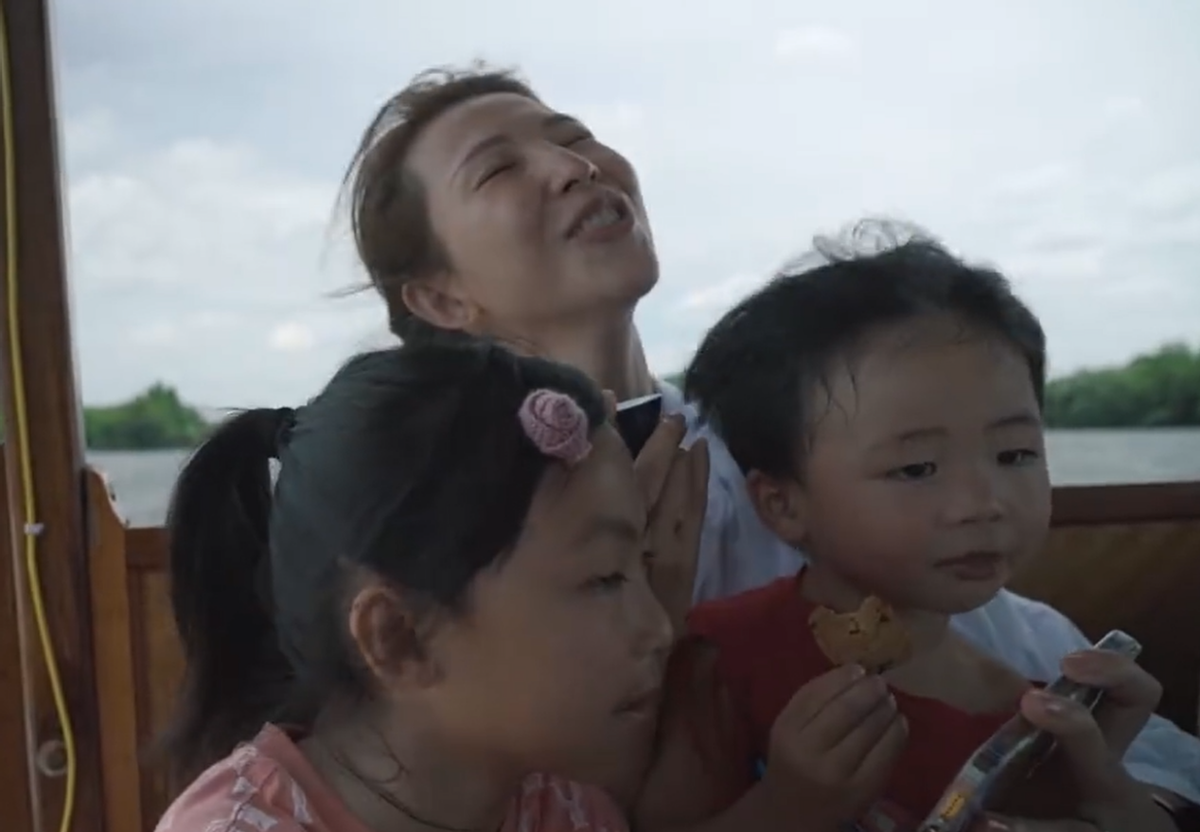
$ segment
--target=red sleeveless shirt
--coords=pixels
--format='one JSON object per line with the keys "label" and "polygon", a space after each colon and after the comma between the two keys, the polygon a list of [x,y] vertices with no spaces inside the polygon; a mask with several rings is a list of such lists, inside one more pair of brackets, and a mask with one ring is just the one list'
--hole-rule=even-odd
{"label": "red sleeveless shirt", "polygon": [[[834,667],[815,642],[807,620],[814,607],[799,593],[800,576],[779,579],[759,589],[702,604],[692,611],[688,620],[690,634],[712,644],[717,649],[716,680],[726,689],[739,723],[729,748],[748,752],[747,773],[766,763],[769,734],[777,717],[800,687]],[[859,822],[859,829],[898,832],[912,830],[927,816],[968,757],[1016,712],[969,714],[941,701],[892,690],[892,694],[909,727],[909,738],[880,804]],[[747,787],[756,778],[748,774]]]}

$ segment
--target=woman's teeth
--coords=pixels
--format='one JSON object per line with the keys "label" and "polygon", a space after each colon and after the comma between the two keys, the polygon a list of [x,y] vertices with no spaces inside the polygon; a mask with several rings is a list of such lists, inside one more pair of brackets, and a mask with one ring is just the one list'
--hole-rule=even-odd
{"label": "woman's teeth", "polygon": [[617,222],[621,219],[620,213],[612,206],[606,206],[589,215],[580,225],[579,230],[581,232],[610,225]]}

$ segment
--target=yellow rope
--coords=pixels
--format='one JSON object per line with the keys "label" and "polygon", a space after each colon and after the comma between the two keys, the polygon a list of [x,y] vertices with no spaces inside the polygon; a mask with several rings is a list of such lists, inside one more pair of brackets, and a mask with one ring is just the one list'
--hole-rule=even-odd
{"label": "yellow rope", "polygon": [[19,298],[16,163],[12,100],[13,94],[8,33],[4,8],[0,4],[0,94],[3,98],[2,118],[6,221],[6,253],[5,276],[8,303],[9,355],[13,383],[12,406],[15,422],[10,433],[9,445],[16,451],[19,460],[24,506],[23,534],[26,570],[33,611],[58,720],[61,728],[66,758],[66,785],[59,832],[69,832],[72,824],[77,774],[77,763],[75,741],[46,614],[39,568],[38,541],[41,528],[38,522],[28,432],[28,419],[18,307]]}

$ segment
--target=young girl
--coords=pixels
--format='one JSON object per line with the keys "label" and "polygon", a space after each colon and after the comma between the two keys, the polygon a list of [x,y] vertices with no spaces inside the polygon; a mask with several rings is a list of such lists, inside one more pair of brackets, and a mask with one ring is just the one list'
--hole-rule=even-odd
{"label": "young girl", "polygon": [[[1015,713],[1030,683],[963,641],[947,625],[950,617],[986,604],[1042,545],[1050,520],[1050,494],[1041,417],[1046,345],[1039,323],[995,271],[967,266],[933,243],[915,240],[861,257],[825,253],[821,266],[784,273],[729,312],[708,333],[686,373],[685,385],[747,476],[746,486],[766,526],[809,556],[811,565],[766,587],[696,607],[670,675],[661,753],[636,812],[640,829],[729,828],[910,832],[925,818],[970,753]],[[874,626],[890,637],[893,658],[859,654],[885,667],[876,675],[838,655]],[[1142,788],[1129,785],[1128,792],[1141,830],[1166,821]],[[877,616],[866,622],[846,617],[870,599]],[[1041,805],[1044,812],[1079,812],[1064,789],[1064,806]]]}
{"label": "young girl", "polygon": [[[479,344],[402,347],[361,355],[344,366],[318,397],[300,409],[245,411],[222,426],[196,453],[180,476],[170,512],[172,598],[187,657],[186,681],[168,745],[177,766],[196,778],[158,824],[160,832],[405,832],[409,830],[619,830],[625,821],[600,792],[538,771],[596,783],[613,761],[643,758],[653,734],[671,625],[648,587],[644,561],[647,516],[627,450],[608,423],[601,393],[573,369]],[[271,460],[278,460],[277,480],[271,489]]]}

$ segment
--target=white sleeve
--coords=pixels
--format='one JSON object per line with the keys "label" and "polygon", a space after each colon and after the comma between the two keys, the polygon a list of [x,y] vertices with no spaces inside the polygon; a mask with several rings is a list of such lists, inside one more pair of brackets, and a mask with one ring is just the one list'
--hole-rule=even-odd
{"label": "white sleeve", "polygon": [[724,597],[762,586],[779,577],[795,574],[802,564],[802,555],[773,534],[762,522],[746,490],[744,476],[724,444],[716,434],[703,427],[684,440],[686,445],[703,434],[709,443],[710,464],[706,514],[701,538],[693,600],[697,602]]}
{"label": "white sleeve", "polygon": [[724,596],[728,582],[725,576],[725,568],[730,556],[731,541],[736,539],[736,515],[729,490],[729,485],[714,467],[710,467],[710,474],[706,510],[699,547],[693,597],[693,604]]}
{"label": "white sleeve", "polygon": [[[1032,680],[1050,682],[1059,675],[1062,657],[1092,644],[1065,615],[1047,605],[1004,590],[986,606],[954,618],[954,625],[965,637]],[[1125,755],[1125,764],[1131,775],[1141,782],[1173,792],[1195,803],[1200,803],[1200,739],[1187,733],[1162,717],[1154,715]]]}

